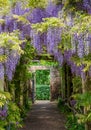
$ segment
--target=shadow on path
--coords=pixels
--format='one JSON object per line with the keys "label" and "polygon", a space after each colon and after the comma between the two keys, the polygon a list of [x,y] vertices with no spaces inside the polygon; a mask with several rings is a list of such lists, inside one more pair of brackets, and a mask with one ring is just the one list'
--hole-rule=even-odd
{"label": "shadow on path", "polygon": [[27,117],[24,123],[25,124],[23,128],[19,130],[66,130],[65,127],[65,119],[63,114],[60,114],[57,108],[57,104],[53,102],[47,101],[37,101],[33,106],[31,111],[29,112]]}

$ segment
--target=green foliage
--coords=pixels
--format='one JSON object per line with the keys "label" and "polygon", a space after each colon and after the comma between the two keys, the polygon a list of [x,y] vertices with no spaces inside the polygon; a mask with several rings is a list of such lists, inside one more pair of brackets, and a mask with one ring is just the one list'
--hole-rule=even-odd
{"label": "green foliage", "polygon": [[0,121],[0,130],[6,130],[5,127],[7,124],[7,122],[5,121]]}
{"label": "green foliage", "polygon": [[37,70],[36,73],[36,83],[39,85],[43,84],[46,85],[50,84],[50,70]]}
{"label": "green foliage", "polygon": [[36,99],[39,100],[49,100],[50,96],[50,85],[49,87],[50,81],[50,70],[37,70],[36,73],[36,85],[37,83],[36,88]]}
{"label": "green foliage", "polygon": [[62,108],[60,107],[64,105],[63,99],[62,101],[62,98],[59,98],[58,101],[58,108]]}
{"label": "green foliage", "polygon": [[11,102],[8,104],[8,115],[7,119],[8,123],[15,125],[17,127],[21,127],[20,123],[21,121],[20,110],[16,104]]}
{"label": "green foliage", "polygon": [[61,112],[65,114],[67,114],[71,111],[70,110],[65,104],[66,103],[65,100],[64,100],[61,98],[59,98],[58,101],[58,105],[57,105],[60,111]]}
{"label": "green foliage", "polygon": [[10,0],[4,0],[6,1],[0,0],[0,7],[7,6],[9,1]]}
{"label": "green foliage", "polygon": [[76,117],[73,116],[73,114],[69,114],[67,117],[67,119],[66,126],[67,130],[85,130],[84,125],[85,124],[79,124]]}
{"label": "green foliage", "polygon": [[10,12],[10,10],[14,3],[16,3],[16,0],[0,0],[0,15],[4,16],[9,14]]}
{"label": "green foliage", "polygon": [[7,57],[6,55],[0,55],[0,62],[2,62],[6,61]]}
{"label": "green foliage", "polygon": [[10,100],[11,100],[11,95],[7,92],[1,92],[0,90],[0,107],[4,106],[6,103],[7,105],[7,101]]}
{"label": "green foliage", "polygon": [[57,5],[63,4],[62,3],[63,0],[58,1],[60,0],[50,0]]}
{"label": "green foliage", "polygon": [[9,10],[9,6],[10,6],[9,0],[3,0],[5,1],[1,0],[0,1],[0,14],[4,14],[8,11],[6,10]]}
{"label": "green foliage", "polygon": [[65,25],[63,21],[61,21],[63,20],[55,17],[51,17],[49,18],[43,18],[43,22],[34,24],[32,24],[32,28],[36,30],[38,30],[36,31],[42,33],[46,31],[47,31],[48,27],[56,28],[57,27],[63,27],[61,28],[65,27]]}
{"label": "green foliage", "polygon": [[71,59],[74,63],[78,66],[84,65],[83,71],[85,72],[89,71],[91,64],[91,53],[89,53],[89,54],[85,56],[82,58],[80,58],[76,55],[72,56]]}
{"label": "green foliage", "polygon": [[65,12],[66,13],[76,11],[81,9],[77,8],[78,3],[82,3],[82,0],[62,0],[63,5],[64,3],[64,8],[63,8]]}
{"label": "green foliage", "polygon": [[41,59],[39,64],[41,65],[48,66],[58,66],[58,62],[54,61],[49,61],[43,60]]}
{"label": "green foliage", "polygon": [[78,117],[74,115],[73,114],[66,104],[65,100],[64,100],[61,98],[59,98],[58,101],[58,107],[61,112],[65,114],[66,114],[67,118],[66,125],[67,130],[85,130],[84,125],[84,123],[78,123]]}
{"label": "green foliage", "polygon": [[22,24],[25,24],[28,25],[26,24],[30,25],[30,23],[27,19],[26,16],[27,18],[28,13],[23,14],[25,15],[18,15],[14,14],[13,17],[17,22],[22,22]]}
{"label": "green foliage", "polygon": [[48,67],[53,66],[58,66],[58,62],[57,61],[53,61],[51,58],[51,57],[48,56],[49,60],[47,60],[46,61],[45,56],[42,56],[40,60],[31,60],[30,64],[30,68],[32,66],[39,66],[37,65],[42,66],[50,66]]}
{"label": "green foliage", "polygon": [[29,6],[33,8],[45,8],[47,4],[48,0],[31,0],[33,1],[29,1]]}
{"label": "green foliage", "polygon": [[60,98],[59,97],[58,103],[58,107],[60,111],[67,115],[67,117],[66,126],[67,130],[85,130],[84,125],[84,123],[78,123],[78,117],[74,115],[73,114],[66,104],[65,100],[64,100]]}
{"label": "green foliage", "polygon": [[[82,94],[74,94],[73,96],[74,98],[77,102],[75,106],[75,108],[77,111],[76,116],[78,120],[77,119],[78,123],[82,124],[80,123],[85,123],[91,121],[91,108],[90,110],[91,102],[91,92],[86,92]],[[83,113],[83,109],[81,108],[85,108],[86,109],[86,113],[84,115]]]}
{"label": "green foliage", "polygon": [[16,70],[16,75],[19,75],[18,79],[17,76],[13,78],[15,78],[16,81],[16,79],[21,81],[23,83],[27,81],[27,80],[31,78],[32,75],[30,71],[29,70],[30,65],[31,61],[36,54],[35,50],[31,44],[29,43],[31,42],[27,42],[24,49],[24,52],[21,56],[20,63],[17,67]]}
{"label": "green foliage", "polygon": [[36,88],[36,100],[49,100],[50,96],[50,86],[46,85],[37,85]]}
{"label": "green foliage", "polygon": [[81,66],[83,61],[83,58],[80,58],[76,55],[75,55],[71,57],[71,59],[77,66]]}
{"label": "green foliage", "polygon": [[[19,105],[21,112],[20,110],[21,116],[23,119],[26,116],[27,110],[30,106],[31,105],[30,100],[32,99],[29,99],[28,94],[29,88],[30,90],[29,85],[29,81],[32,76],[31,72],[29,71],[30,63],[32,59],[35,55],[35,50],[31,44],[29,44],[31,43],[27,41],[27,42],[24,49],[24,53],[22,53],[19,63],[16,68],[16,70],[12,81],[9,85],[9,89],[13,96],[14,98],[15,95],[15,100],[16,104]],[[16,97],[15,94],[17,95]]]}
{"label": "green foliage", "polygon": [[71,49],[71,36],[70,35],[68,30],[68,32],[66,31],[62,33],[61,38],[61,43],[59,43],[58,48],[64,53],[65,50],[67,50]]}
{"label": "green foliage", "polygon": [[19,34],[18,36],[19,32],[16,31],[11,33],[7,33],[5,32],[0,34],[0,40],[1,38],[0,43],[0,47],[2,47],[6,48],[6,47],[10,49],[15,49],[13,50],[21,51],[20,46],[18,45],[23,44],[21,43],[25,41],[19,40]]}
{"label": "green foliage", "polygon": [[17,65],[15,75],[13,81],[17,82],[20,81],[23,83],[27,81],[27,80],[31,78],[32,75],[30,71],[29,70],[30,65],[31,61],[36,54],[35,50],[31,44],[29,43],[31,42],[27,42],[23,51],[25,52],[23,53],[22,53],[19,64]]}
{"label": "green foliage", "polygon": [[91,65],[91,53],[86,56],[84,56],[83,61],[84,62],[82,62],[85,66],[83,70],[85,72],[89,70]]}
{"label": "green foliage", "polygon": [[76,94],[75,93],[74,98],[77,98],[75,99],[79,102],[77,102],[77,106],[83,106],[90,107],[91,103],[91,92],[85,92],[87,93],[80,94]]}
{"label": "green foliage", "polygon": [[14,128],[21,127],[20,121],[21,122],[20,110],[16,104],[12,102],[11,98],[12,100],[12,98],[9,92],[0,92],[0,108],[3,108],[6,104],[7,108],[7,115],[4,119],[0,118],[0,130],[5,130],[5,128],[9,126],[11,123]]}
{"label": "green foliage", "polygon": [[[91,32],[91,25],[90,27],[91,23],[91,16],[86,14],[77,13],[75,18],[74,21],[74,25],[71,29],[71,33],[74,33],[72,34],[77,33],[78,33],[78,35],[82,34],[84,34],[82,35],[87,34]],[[80,28],[80,29],[79,30],[79,28]]]}
{"label": "green foliage", "polygon": [[24,49],[24,54],[22,55],[22,59],[26,59],[24,60],[27,61],[27,65],[29,63],[30,64],[32,59],[36,56],[36,51],[34,47],[30,44],[30,40],[29,43],[27,40],[27,42]]}
{"label": "green foliage", "polygon": [[76,76],[72,79],[73,87],[73,92],[76,93],[80,91],[82,87],[82,83],[81,78],[80,76],[76,77]]}
{"label": "green foliage", "polygon": [[[13,50],[17,51],[18,54],[22,54],[23,52],[23,51],[20,46],[22,43],[23,42],[25,41],[20,40],[19,37],[19,33],[20,32],[16,31],[11,33],[7,33],[5,32],[0,34],[0,48],[7,49],[10,51]],[[6,60],[8,56],[6,55],[0,55],[0,62],[1,62]]]}

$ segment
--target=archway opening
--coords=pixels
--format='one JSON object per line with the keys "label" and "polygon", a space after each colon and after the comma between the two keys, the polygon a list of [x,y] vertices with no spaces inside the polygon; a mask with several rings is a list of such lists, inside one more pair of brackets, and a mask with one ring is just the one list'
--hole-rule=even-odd
{"label": "archway opening", "polygon": [[36,100],[50,100],[50,70],[37,70],[36,73]]}

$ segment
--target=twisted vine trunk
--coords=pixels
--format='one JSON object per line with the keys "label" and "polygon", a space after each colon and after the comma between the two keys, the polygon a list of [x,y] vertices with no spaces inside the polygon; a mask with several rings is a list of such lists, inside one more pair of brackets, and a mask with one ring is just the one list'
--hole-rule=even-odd
{"label": "twisted vine trunk", "polygon": [[70,67],[65,63],[64,64],[60,71],[62,72],[60,72],[61,80],[61,91],[62,95],[61,93],[63,99],[66,99],[69,103],[69,98],[71,95],[73,91],[72,77],[72,75]]}
{"label": "twisted vine trunk", "polygon": [[19,80],[15,82],[15,101],[18,106],[20,106],[20,99],[21,91],[20,80]]}

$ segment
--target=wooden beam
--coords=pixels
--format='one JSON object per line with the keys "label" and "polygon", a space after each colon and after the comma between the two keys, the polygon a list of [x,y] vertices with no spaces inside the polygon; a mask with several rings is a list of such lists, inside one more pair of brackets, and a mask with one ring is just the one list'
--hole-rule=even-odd
{"label": "wooden beam", "polygon": [[34,57],[34,60],[44,60],[53,61],[54,60],[54,56],[52,55],[48,55],[44,54],[42,55],[36,55],[36,57]]}

